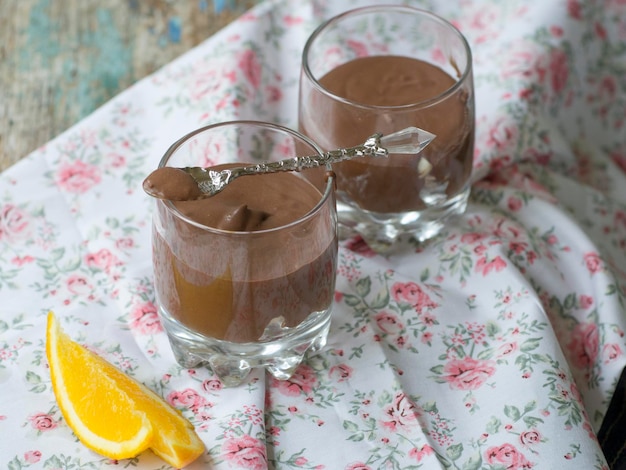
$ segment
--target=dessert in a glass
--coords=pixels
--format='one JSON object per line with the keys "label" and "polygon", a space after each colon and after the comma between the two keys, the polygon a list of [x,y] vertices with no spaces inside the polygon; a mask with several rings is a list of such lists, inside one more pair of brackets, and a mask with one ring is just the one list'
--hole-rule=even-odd
{"label": "dessert in a glass", "polygon": [[[324,346],[329,328],[337,259],[337,232],[333,173],[324,168],[249,176],[234,181],[214,196],[195,199],[192,188],[186,193],[185,178],[176,179],[177,168],[200,166],[221,169],[234,165],[251,165],[303,155],[320,155],[320,150],[312,141],[287,128],[267,123],[248,121],[234,121],[210,126],[191,132],[173,145],[160,162],[159,170],[171,167],[169,174],[156,172],[150,176],[152,184],[182,200],[156,199],[153,220],[153,258],[156,295],[161,320],[168,336],[177,361],[187,368],[206,362],[226,385],[236,385],[245,379],[251,368],[264,367],[279,379],[288,379],[307,352],[318,350]],[[155,181],[157,173],[166,176]]]}
{"label": "dessert in a glass", "polygon": [[383,160],[351,160],[333,166],[337,179],[338,216],[341,228],[359,232],[370,244],[381,249],[391,246],[398,237],[408,234],[421,242],[438,234],[449,218],[465,211],[470,188],[474,141],[474,95],[471,54],[467,41],[454,26],[432,13],[406,6],[381,5],[355,9],[336,16],[318,27],[308,40],[303,53],[299,102],[299,130],[317,142],[324,150],[353,145],[374,131],[387,134],[413,125],[437,136],[419,155],[393,155]]}

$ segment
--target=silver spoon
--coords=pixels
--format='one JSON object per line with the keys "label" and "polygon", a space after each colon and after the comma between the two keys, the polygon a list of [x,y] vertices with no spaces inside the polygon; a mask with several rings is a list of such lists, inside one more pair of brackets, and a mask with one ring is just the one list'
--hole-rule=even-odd
{"label": "silver spoon", "polygon": [[221,170],[216,170],[200,167],[192,167],[176,168],[190,175],[200,191],[192,197],[186,196],[174,197],[163,192],[157,185],[151,184],[151,176],[157,172],[169,167],[159,168],[144,181],[143,188],[151,196],[162,199],[179,200],[201,199],[213,196],[221,191],[230,183],[238,177],[285,171],[300,171],[304,169],[313,168],[336,163],[358,157],[386,158],[390,154],[416,154],[422,151],[436,136],[430,132],[414,127],[409,127],[400,131],[384,136],[380,134],[375,134],[370,137],[361,145],[354,147],[329,151],[324,153],[320,156],[300,156],[274,162],[255,164]]}

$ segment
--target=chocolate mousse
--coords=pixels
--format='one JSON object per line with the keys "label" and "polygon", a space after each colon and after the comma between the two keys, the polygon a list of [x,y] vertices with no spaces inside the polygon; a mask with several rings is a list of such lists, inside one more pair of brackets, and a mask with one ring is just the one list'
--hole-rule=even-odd
{"label": "chocolate mousse", "polygon": [[301,131],[327,150],[356,145],[373,132],[390,133],[411,126],[422,128],[438,136],[419,156],[394,154],[387,159],[356,159],[338,164],[333,168],[337,175],[338,190],[363,209],[383,213],[421,210],[429,206],[424,197],[425,178],[424,165],[419,166],[420,158],[427,159],[427,177],[443,186],[448,197],[453,196],[461,190],[468,180],[472,166],[474,114],[471,95],[462,90],[451,90],[457,81],[441,69],[429,63],[409,57],[391,56],[373,56],[355,59],[339,66],[326,74],[319,81],[323,88],[346,100],[330,100],[319,94],[311,94],[311,102],[303,104],[300,114]]}
{"label": "chocolate mousse", "polygon": [[[331,216],[307,218],[301,224],[292,224],[314,209],[322,198],[321,192],[298,173],[273,173],[242,178],[234,181],[221,192],[207,199],[184,201],[157,201],[158,217],[153,229],[153,251],[157,300],[164,313],[187,327],[208,337],[240,343],[260,340],[272,320],[286,327],[295,327],[313,313],[328,309],[333,297],[336,259],[336,239]],[[320,210],[331,210],[330,204],[326,204]]]}
{"label": "chocolate mousse", "polygon": [[154,171],[144,180],[143,185],[144,190],[149,194],[162,199],[177,200],[190,200],[199,199],[203,195],[197,184],[191,175],[179,168],[171,167],[161,167]]}

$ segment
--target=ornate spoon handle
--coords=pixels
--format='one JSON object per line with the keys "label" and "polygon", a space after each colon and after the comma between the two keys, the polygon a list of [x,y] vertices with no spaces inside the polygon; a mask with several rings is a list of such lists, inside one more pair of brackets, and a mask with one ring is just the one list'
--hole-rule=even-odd
{"label": "ornate spoon handle", "polygon": [[[200,195],[194,199],[200,199],[213,196],[221,191],[230,183],[237,178],[244,176],[287,171],[298,171],[336,163],[354,158],[361,157],[385,158],[390,154],[419,154],[436,136],[431,133],[415,127],[410,127],[383,137],[381,134],[375,134],[370,137],[361,145],[354,147],[334,150],[326,152],[320,156],[300,156],[274,162],[255,164],[221,170],[216,170],[200,167],[187,167],[179,169],[191,176],[200,190]],[[150,195],[160,198],[165,196],[160,192],[155,190],[150,185],[144,184],[144,188]]]}

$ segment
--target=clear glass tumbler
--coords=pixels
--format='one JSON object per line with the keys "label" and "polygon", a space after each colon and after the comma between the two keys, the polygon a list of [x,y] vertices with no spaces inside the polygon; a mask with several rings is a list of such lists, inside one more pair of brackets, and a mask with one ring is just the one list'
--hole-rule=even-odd
{"label": "clear glass tumbler", "polygon": [[[178,363],[187,368],[206,362],[228,387],[242,382],[253,367],[264,367],[277,379],[289,378],[307,352],[316,351],[325,345],[331,317],[337,258],[337,225],[333,175],[327,167],[312,170],[248,176],[235,180],[217,195],[205,200],[178,202],[156,199],[153,220],[153,260],[156,295],[160,317]],[[268,123],[249,121],[234,121],[204,127],[188,134],[171,146],[158,166],[185,167],[189,166],[218,167],[231,164],[252,164],[306,155],[320,155],[320,148],[307,138],[290,129]],[[221,220],[208,222],[210,214],[225,213]]]}
{"label": "clear glass tumbler", "polygon": [[447,219],[465,210],[470,189],[474,142],[475,113],[471,50],[466,40],[453,25],[432,13],[407,6],[380,5],[355,9],[341,14],[320,25],[309,38],[303,51],[299,99],[299,130],[314,140],[325,150],[356,145],[374,132],[388,134],[413,125],[435,134],[436,138],[418,155],[392,155],[387,159],[356,159],[332,166],[337,178],[337,197],[340,231],[359,232],[374,248],[387,249],[400,235],[409,234],[421,242],[439,233]]}

